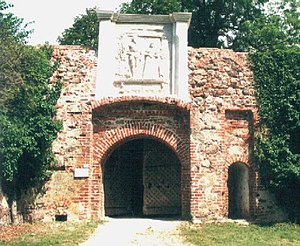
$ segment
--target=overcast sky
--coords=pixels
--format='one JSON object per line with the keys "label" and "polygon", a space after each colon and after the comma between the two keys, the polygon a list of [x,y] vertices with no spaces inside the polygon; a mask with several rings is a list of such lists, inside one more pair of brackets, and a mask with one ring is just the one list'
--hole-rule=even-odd
{"label": "overcast sky", "polygon": [[26,23],[34,21],[34,23],[30,25],[30,29],[34,29],[34,32],[29,40],[29,44],[43,44],[47,41],[51,44],[57,44],[56,38],[67,28],[72,26],[75,17],[85,13],[86,8],[96,7],[104,9],[116,10],[122,2],[128,2],[125,0],[6,0],[6,2],[14,5],[14,7],[9,9],[9,11],[14,13],[18,18],[23,18]]}

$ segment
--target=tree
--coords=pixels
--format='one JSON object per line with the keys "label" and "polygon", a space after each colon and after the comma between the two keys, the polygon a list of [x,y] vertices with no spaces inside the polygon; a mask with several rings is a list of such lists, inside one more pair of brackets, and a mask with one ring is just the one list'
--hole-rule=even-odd
{"label": "tree", "polygon": [[4,0],[0,0],[0,36],[2,41],[6,39],[10,39],[11,38],[15,40],[16,41],[20,41],[25,42],[26,39],[31,32],[31,30],[28,31],[26,28],[27,28],[27,24],[24,24],[22,19],[21,19],[17,17],[11,13],[4,13],[4,11],[13,6],[9,4],[7,4]]}
{"label": "tree", "polygon": [[[132,0],[131,2],[122,4],[120,11],[121,13],[136,14],[168,14],[173,12],[188,11],[193,13],[189,33],[189,45],[195,47],[234,47],[236,37],[239,35],[245,22],[254,20],[263,16],[262,8],[264,3],[269,0],[201,0],[153,0],[149,1],[137,0]],[[85,45],[97,50],[98,42],[98,22],[95,9],[87,9],[86,14],[76,17],[73,26],[65,30],[61,37],[57,38],[60,44],[74,44]]]}
{"label": "tree", "polygon": [[20,73],[17,72],[19,68],[19,64],[15,63],[20,55],[20,43],[25,43],[26,38],[30,32],[26,30],[22,20],[10,13],[2,13],[7,10],[12,5],[8,5],[5,1],[0,0],[0,47],[1,45],[0,54],[0,107],[2,108],[5,103],[6,99],[13,97],[17,89],[21,82],[21,78]]}
{"label": "tree", "polygon": [[291,0],[289,1],[281,1],[270,4],[268,9],[265,14],[253,20],[248,20],[242,24],[241,29],[235,40],[234,48],[238,50],[249,51],[253,50],[258,51],[265,51],[280,50],[295,47],[295,48],[299,47],[300,37],[300,10],[299,12],[300,2],[297,0]]}
{"label": "tree", "polygon": [[190,28],[189,44],[194,47],[231,47],[237,34],[241,31],[241,26],[245,21],[254,19],[262,15],[262,4],[268,0],[260,0],[256,1],[252,0],[200,0],[202,1],[194,0],[182,0],[182,6],[183,10],[191,11],[193,14],[192,20]]}
{"label": "tree", "polygon": [[132,0],[132,2],[122,4],[121,7],[120,11],[121,13],[134,14],[168,14],[174,12],[179,12],[181,9],[181,5],[180,1],[176,0],[154,0],[148,1]]}
{"label": "tree", "polygon": [[130,3],[123,4],[121,8],[121,12],[126,13],[155,14],[167,14],[180,11],[188,11],[193,13],[189,33],[189,45],[195,47],[219,47],[223,46],[227,47],[231,47],[235,38],[240,31],[242,25],[245,21],[252,20],[262,15],[262,5],[268,0],[230,0],[226,1],[222,0],[180,0],[182,1],[170,0],[160,1],[154,0],[150,1],[134,0]]}
{"label": "tree", "polygon": [[55,105],[60,93],[60,83],[50,88],[48,82],[54,71],[55,67],[51,64],[50,59],[52,51],[49,47],[37,48],[25,45],[25,40],[28,34],[27,32],[19,28],[22,23],[22,21],[10,13],[6,14],[3,10],[9,7],[4,1],[0,0],[0,26],[5,27],[6,36],[0,36],[0,136],[0,180],[5,192],[8,197],[10,207],[13,201],[16,201],[21,193],[27,189],[47,180],[49,167],[54,160],[51,150],[52,141],[56,138],[57,133],[61,127],[60,122],[54,120],[55,112]]}
{"label": "tree", "polygon": [[99,23],[98,20],[95,8],[89,8],[91,9],[86,9],[86,14],[80,15],[82,16],[77,16],[74,21],[73,26],[63,31],[62,36],[58,37],[58,41],[60,44],[73,45],[82,45],[86,46],[95,50],[97,50],[98,46]]}
{"label": "tree", "polygon": [[[165,0],[161,1],[155,0],[148,1],[138,0],[134,0],[130,2],[122,4],[120,11],[121,13],[138,14],[168,14],[173,12],[188,11],[193,13],[191,23],[189,30],[189,45],[195,47],[220,47],[231,48],[240,51],[247,51],[253,49],[260,50],[264,50],[272,44],[273,47],[278,46],[278,49],[286,44],[296,43],[299,38],[299,0],[282,0],[278,1],[278,7],[264,12],[265,5],[270,0],[200,0]],[[99,26],[95,9],[87,9],[86,14],[76,17],[73,26],[65,30],[61,37],[57,38],[60,44],[71,44],[84,45],[97,50],[98,46],[98,38]]]}

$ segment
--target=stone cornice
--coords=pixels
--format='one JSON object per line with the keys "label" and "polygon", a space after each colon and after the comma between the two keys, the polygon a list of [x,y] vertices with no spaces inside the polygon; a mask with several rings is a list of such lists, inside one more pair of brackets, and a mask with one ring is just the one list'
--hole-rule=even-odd
{"label": "stone cornice", "polygon": [[111,20],[112,22],[119,23],[138,23],[145,24],[143,23],[152,24],[165,24],[179,22],[184,22],[189,24],[191,19],[192,13],[186,12],[178,12],[167,15],[156,15],[134,14],[123,14],[115,13],[112,11],[106,10],[102,10],[98,9],[97,12],[98,19],[99,21],[104,20]]}

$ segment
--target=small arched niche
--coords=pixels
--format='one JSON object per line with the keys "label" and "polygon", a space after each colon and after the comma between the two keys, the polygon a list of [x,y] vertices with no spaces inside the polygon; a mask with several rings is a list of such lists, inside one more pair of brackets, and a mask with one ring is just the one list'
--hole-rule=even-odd
{"label": "small arched niche", "polygon": [[245,219],[249,217],[249,167],[243,163],[238,162],[231,165],[228,170],[228,211],[228,217],[231,219]]}

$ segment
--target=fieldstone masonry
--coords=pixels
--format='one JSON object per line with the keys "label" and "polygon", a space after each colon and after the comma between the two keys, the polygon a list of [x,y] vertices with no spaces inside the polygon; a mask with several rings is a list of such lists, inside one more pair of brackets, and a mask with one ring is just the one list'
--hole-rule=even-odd
{"label": "fieldstone masonry", "polygon": [[[97,97],[96,86],[99,91],[105,84],[105,80],[100,87],[96,84],[99,74],[99,68],[95,52],[79,46],[53,46],[53,62],[58,60],[60,64],[50,83],[62,82],[63,86],[60,98],[57,103],[57,119],[63,120],[63,127],[52,147],[57,159],[57,164],[52,167],[53,175],[39,193],[24,195],[23,208],[27,220],[53,221],[58,216],[67,216],[68,220],[101,219],[106,215],[105,204],[105,187],[106,163],[111,155],[122,145],[136,139],[150,139],[162,143],[176,155],[181,165],[178,178],[181,189],[181,201],[179,214],[182,218],[197,221],[233,218],[276,220],[284,220],[284,215],[266,190],[260,185],[257,169],[253,160],[254,137],[255,125],[258,119],[253,77],[246,53],[236,53],[231,50],[211,49],[202,48],[198,49],[189,48],[187,54],[187,63],[188,97],[172,94],[164,95],[160,94],[143,95],[126,93],[117,95]],[[151,190],[153,186],[158,190],[172,190],[172,184],[168,183],[167,174],[156,169],[157,177],[164,177],[157,184],[144,181],[142,191]],[[0,224],[6,218],[7,210],[3,197],[0,191],[0,215],[5,214],[0,220]],[[133,73],[130,68],[123,73],[131,77]],[[167,211],[156,207],[152,211]],[[165,199],[161,193],[158,199]]]}
{"label": "fieldstone masonry", "polygon": [[191,121],[191,170],[192,184],[191,191],[192,197],[191,202],[192,216],[199,219],[203,217],[213,219],[226,217],[228,213],[228,188],[227,183],[229,166],[235,163],[242,163],[249,167],[249,183],[250,193],[249,200],[250,204],[248,217],[256,214],[255,194],[257,185],[256,182],[256,173],[255,166],[251,159],[253,147],[253,132],[254,122],[256,118],[256,106],[252,75],[248,63],[246,54],[240,53],[235,53],[230,50],[206,49],[190,49],[189,54],[189,77],[190,91],[192,98]]}
{"label": "fieldstone masonry", "polygon": [[[54,220],[56,214],[67,214],[70,220],[100,218],[105,217],[103,179],[103,166],[108,157],[114,149],[131,139],[148,138],[158,140],[173,150],[179,158],[181,165],[181,216],[195,221],[202,220],[228,218],[228,169],[232,164],[241,163],[249,168],[249,209],[246,218],[255,219],[259,218],[268,219],[276,210],[279,219],[284,218],[273,199],[269,199],[268,192],[260,186],[256,166],[252,159],[254,126],[257,119],[257,110],[252,73],[249,67],[247,54],[234,52],[230,50],[210,49],[189,49],[188,56],[190,102],[170,97],[153,97],[125,96],[95,100],[96,67],[97,65],[95,53],[78,46],[54,46],[53,60],[60,60],[60,65],[52,80],[53,84],[60,79],[63,83],[63,90],[57,105],[57,118],[63,120],[63,128],[53,146],[53,150],[57,157],[58,163],[53,172],[52,178],[46,185],[44,191],[34,202],[34,217],[47,221]],[[88,168],[90,175],[86,178],[74,178],[74,168]]]}

